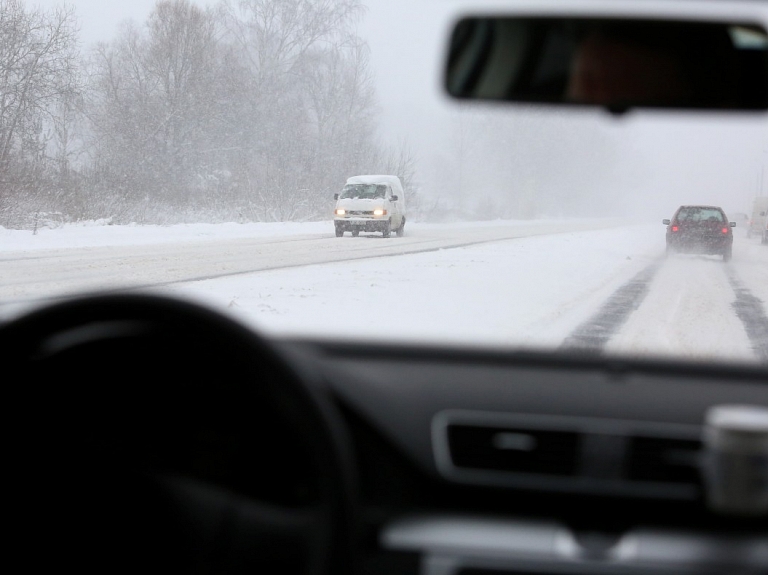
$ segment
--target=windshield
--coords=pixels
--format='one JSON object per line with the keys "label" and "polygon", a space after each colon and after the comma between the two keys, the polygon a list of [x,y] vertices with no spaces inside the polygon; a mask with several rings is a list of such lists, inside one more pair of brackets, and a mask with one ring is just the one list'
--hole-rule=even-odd
{"label": "windshield", "polygon": [[386,190],[386,186],[382,185],[368,184],[354,184],[352,185],[346,185],[341,193],[340,198],[344,199],[348,198],[369,199],[381,199],[385,198]]}
{"label": "windshield", "polygon": [[[762,112],[609,111],[601,107],[479,103],[448,98],[441,83],[453,25],[476,4],[457,0],[0,0],[0,320],[69,295],[126,289],[165,294],[203,302],[270,336],[454,346],[510,351],[535,350],[717,362],[768,363],[768,248],[762,241],[768,209],[768,114]],[[768,4],[756,2],[645,2],[620,2],[652,20],[659,11],[744,22],[734,39],[760,57],[766,37],[750,25],[768,26]],[[567,46],[542,47],[546,70],[570,70]],[[675,213],[680,220],[716,218],[721,226],[674,226]],[[557,77],[530,77],[533,87],[550,88]],[[335,202],[339,198],[381,198],[376,203]],[[537,7],[539,3],[510,1],[508,6]]]}

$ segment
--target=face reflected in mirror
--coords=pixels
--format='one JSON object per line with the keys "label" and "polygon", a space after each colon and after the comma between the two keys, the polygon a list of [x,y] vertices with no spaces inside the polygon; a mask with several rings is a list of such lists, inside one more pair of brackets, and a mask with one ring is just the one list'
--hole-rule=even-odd
{"label": "face reflected in mirror", "polygon": [[595,31],[584,38],[575,51],[565,95],[567,100],[577,103],[611,106],[622,102],[671,103],[682,104],[694,98],[693,89],[686,80],[684,64],[678,52],[636,42],[625,38],[609,36],[600,31]]}
{"label": "face reflected in mirror", "polygon": [[445,77],[447,92],[454,97],[464,99],[604,106],[616,113],[638,107],[728,110],[768,110],[768,35],[761,26],[747,23],[548,17],[499,17],[466,17],[456,24],[451,41]]}

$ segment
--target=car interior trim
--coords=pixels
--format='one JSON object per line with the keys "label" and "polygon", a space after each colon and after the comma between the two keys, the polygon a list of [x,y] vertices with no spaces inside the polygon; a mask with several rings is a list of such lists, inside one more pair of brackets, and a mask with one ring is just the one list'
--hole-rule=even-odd
{"label": "car interior trim", "polygon": [[637,528],[615,537],[608,533],[580,533],[564,524],[520,519],[496,519],[462,516],[424,516],[406,517],[390,523],[382,532],[380,540],[382,546],[391,550],[417,552],[423,555],[421,574],[438,575],[455,575],[465,569],[489,569],[507,573],[531,573],[615,574],[622,573],[759,573],[768,559],[768,538],[763,534],[741,535],[726,535],[684,530]]}
{"label": "car interior trim", "polygon": [[[699,485],[629,480],[618,478],[602,478],[591,472],[594,467],[589,462],[590,442],[611,437],[617,440],[611,454],[604,448],[607,442],[601,440],[597,447],[602,448],[600,455],[601,460],[609,459],[619,467],[627,456],[628,442],[631,437],[655,437],[667,439],[700,440],[702,432],[701,427],[696,425],[563,416],[484,412],[464,410],[445,410],[436,414],[432,421],[432,438],[437,469],[444,478],[464,483],[540,489],[573,493],[605,493],[634,497],[684,499],[693,499],[700,495]],[[581,443],[579,453],[581,464],[577,474],[562,477],[545,474],[460,467],[454,464],[449,443],[448,427],[457,424],[483,426],[488,428],[525,430],[564,431],[578,433]]]}

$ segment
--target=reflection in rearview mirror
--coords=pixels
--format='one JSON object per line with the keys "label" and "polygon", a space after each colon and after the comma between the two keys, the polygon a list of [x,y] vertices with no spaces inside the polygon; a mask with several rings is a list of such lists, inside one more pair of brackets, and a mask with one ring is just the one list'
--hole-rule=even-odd
{"label": "reflection in rearview mirror", "polygon": [[603,106],[618,112],[637,107],[734,110],[768,110],[768,35],[762,27],[752,24],[619,19],[500,17],[469,17],[458,22],[452,36],[445,79],[447,91],[453,98]]}

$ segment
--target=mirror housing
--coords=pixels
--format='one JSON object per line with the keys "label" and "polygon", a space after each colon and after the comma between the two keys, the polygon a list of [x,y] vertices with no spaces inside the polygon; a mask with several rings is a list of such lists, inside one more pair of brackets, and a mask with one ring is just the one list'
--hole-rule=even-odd
{"label": "mirror housing", "polygon": [[339,199],[339,195],[340,194],[336,193],[333,196],[334,201]]}
{"label": "mirror housing", "polygon": [[768,110],[768,34],[761,25],[739,22],[634,19],[630,18],[592,18],[565,16],[469,16],[458,21],[452,33],[444,79],[447,92],[454,98],[474,100],[601,106],[618,113],[634,108],[659,108],[733,110]]}
{"label": "mirror housing", "polygon": [[736,226],[736,222],[729,222],[729,224],[731,228],[735,228]]}
{"label": "mirror housing", "polygon": [[390,201],[395,202],[399,199],[397,195],[392,195],[390,199]]}
{"label": "mirror housing", "polygon": [[663,219],[662,222],[664,225],[668,225],[670,224],[670,220],[668,219]]}

